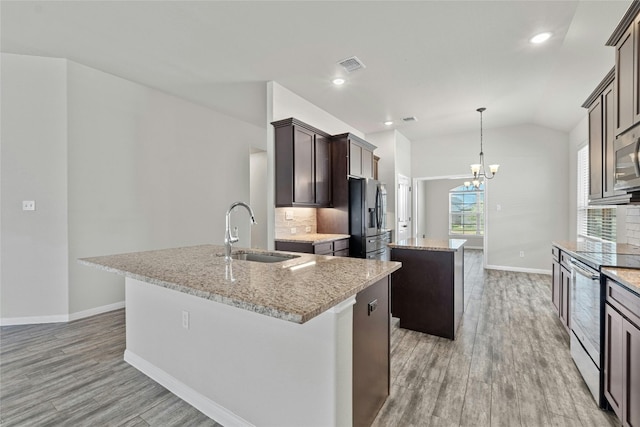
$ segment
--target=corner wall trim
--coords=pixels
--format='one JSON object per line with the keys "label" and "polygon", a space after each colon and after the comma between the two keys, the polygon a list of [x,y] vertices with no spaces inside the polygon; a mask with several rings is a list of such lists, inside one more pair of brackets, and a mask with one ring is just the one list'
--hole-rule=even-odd
{"label": "corner wall trim", "polygon": [[0,326],[27,325],[36,324],[61,323],[73,321],[103,313],[120,309],[125,307],[125,301],[121,301],[116,303],[106,305],[74,313],[68,314],[41,316],[32,316],[8,318],[0,318]]}
{"label": "corner wall trim", "polygon": [[488,265],[484,268],[494,270],[498,270],[514,272],[528,273],[535,274],[541,274],[550,275],[552,274],[551,270],[539,269],[524,268],[516,267],[504,266]]}
{"label": "corner wall trim", "polygon": [[159,368],[127,349],[124,354],[124,360],[147,376],[161,385],[186,402],[217,422],[225,426],[238,427],[255,427],[252,424],[220,405],[194,390],[190,387],[175,378],[163,370]]}

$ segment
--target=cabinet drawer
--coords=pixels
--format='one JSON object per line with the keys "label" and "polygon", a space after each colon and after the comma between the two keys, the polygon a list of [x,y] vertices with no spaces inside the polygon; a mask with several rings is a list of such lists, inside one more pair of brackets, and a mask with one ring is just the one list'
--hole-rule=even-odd
{"label": "cabinet drawer", "polygon": [[345,249],[349,249],[349,239],[344,239],[340,240],[334,241],[334,250],[337,251],[343,250]]}
{"label": "cabinet drawer", "polygon": [[314,252],[315,254],[324,255],[328,254],[330,255],[333,251],[333,242],[327,242],[325,243],[319,243],[315,245],[314,246]]}
{"label": "cabinet drawer", "polygon": [[613,280],[607,279],[606,290],[606,301],[637,326],[640,326],[640,298]]}
{"label": "cabinet drawer", "polygon": [[552,246],[552,257],[554,261],[560,261],[560,249],[554,246]]}
{"label": "cabinet drawer", "polygon": [[334,252],[334,256],[341,257],[348,257],[349,255],[349,249],[347,248],[345,249],[344,249],[337,251]]}
{"label": "cabinet drawer", "polygon": [[571,261],[571,257],[568,253],[561,251],[560,252],[560,263],[564,265],[566,268],[570,269],[571,264],[570,259]]}

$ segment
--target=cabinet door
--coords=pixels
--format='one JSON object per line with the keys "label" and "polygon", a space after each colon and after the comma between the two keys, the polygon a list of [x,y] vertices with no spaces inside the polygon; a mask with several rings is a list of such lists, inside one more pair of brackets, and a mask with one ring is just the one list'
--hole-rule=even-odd
{"label": "cabinet door", "polygon": [[315,192],[316,197],[315,201],[318,206],[329,206],[331,203],[331,159],[330,142],[328,138],[320,135],[316,135],[315,146]]}
{"label": "cabinet door", "polygon": [[638,15],[632,25],[633,29],[634,59],[634,66],[633,70],[634,86],[633,98],[634,106],[634,123],[640,123],[640,50],[640,15]]}
{"label": "cabinet door", "polygon": [[612,407],[617,416],[622,419],[623,388],[624,384],[623,378],[622,325],[623,319],[621,315],[609,305],[605,303],[605,337],[604,354],[605,358],[604,373],[604,393],[607,400]]}
{"label": "cabinet door", "polygon": [[362,177],[372,179],[373,177],[373,152],[370,151],[363,148],[362,151]]}
{"label": "cabinet door", "polygon": [[294,195],[293,202],[300,204],[315,204],[315,198],[314,167],[314,144],[315,134],[309,130],[296,126],[294,129],[294,154],[293,158],[294,162],[293,174],[294,186]]}
{"label": "cabinet door", "polygon": [[622,366],[624,367],[622,375],[623,385],[623,415],[622,420],[624,426],[640,426],[640,330],[630,322],[624,319],[622,323],[622,353],[623,359]]}
{"label": "cabinet door", "polygon": [[361,146],[355,143],[351,142],[349,144],[349,175],[357,176],[362,178],[362,152],[363,150]]}
{"label": "cabinet door", "polygon": [[561,287],[560,266],[559,262],[553,261],[552,264],[552,302],[555,308],[557,313],[559,313],[560,307],[561,291]]}
{"label": "cabinet door", "polygon": [[571,272],[563,266],[561,264],[561,281],[562,285],[561,292],[561,300],[560,317],[563,324],[568,331],[570,328],[570,300],[571,278]]}
{"label": "cabinet door", "polygon": [[615,179],[615,153],[614,146],[615,140],[614,117],[614,86],[612,82],[604,91],[601,98],[602,102],[602,148],[603,152],[602,167],[602,191],[603,197],[608,197],[625,193],[622,191],[614,191]]}
{"label": "cabinet door", "polygon": [[603,189],[602,186],[603,151],[602,128],[602,103],[600,98],[591,106],[588,113],[589,129],[589,133],[588,137],[589,143],[589,199],[592,200],[602,198]]}
{"label": "cabinet door", "polygon": [[629,29],[622,37],[616,46],[616,62],[614,86],[615,90],[615,121],[616,135],[618,135],[634,124],[634,115],[635,73],[634,46],[635,42],[634,37],[634,25],[631,25]]}

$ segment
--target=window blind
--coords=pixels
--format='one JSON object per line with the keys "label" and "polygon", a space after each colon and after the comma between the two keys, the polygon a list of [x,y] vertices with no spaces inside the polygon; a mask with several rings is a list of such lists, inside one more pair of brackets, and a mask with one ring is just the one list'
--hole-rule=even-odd
{"label": "window blind", "polygon": [[578,150],[577,167],[577,233],[579,237],[585,237],[614,242],[616,241],[616,208],[607,206],[589,206],[588,202],[589,198],[589,164],[588,145]]}

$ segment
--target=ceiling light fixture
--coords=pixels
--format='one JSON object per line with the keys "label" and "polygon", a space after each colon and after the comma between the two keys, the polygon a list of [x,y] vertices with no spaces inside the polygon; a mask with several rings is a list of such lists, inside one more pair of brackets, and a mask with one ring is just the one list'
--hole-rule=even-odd
{"label": "ceiling light fixture", "polygon": [[388,120],[384,122],[384,125],[389,126],[393,124],[393,121],[389,120]]}
{"label": "ceiling light fixture", "polygon": [[495,164],[489,165],[489,174],[486,173],[484,161],[483,144],[483,126],[482,115],[486,108],[482,107],[475,110],[480,113],[480,146],[479,163],[470,165],[473,175],[473,179],[472,183],[474,188],[478,189],[481,183],[479,179],[490,179],[494,178],[499,169],[499,165]]}
{"label": "ceiling light fixture", "polygon": [[345,83],[345,79],[341,78],[336,78],[332,80],[332,82],[333,84],[339,86],[344,84]]}
{"label": "ceiling light fixture", "polygon": [[539,44],[543,43],[549,39],[551,37],[552,33],[548,32],[544,32],[534,36],[530,39],[530,43],[535,44]]}

